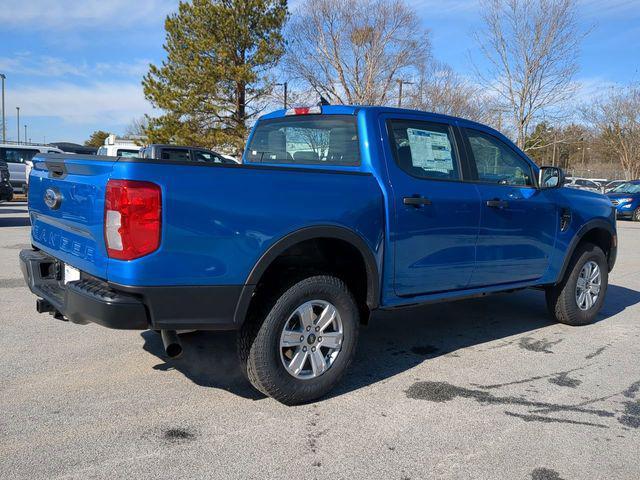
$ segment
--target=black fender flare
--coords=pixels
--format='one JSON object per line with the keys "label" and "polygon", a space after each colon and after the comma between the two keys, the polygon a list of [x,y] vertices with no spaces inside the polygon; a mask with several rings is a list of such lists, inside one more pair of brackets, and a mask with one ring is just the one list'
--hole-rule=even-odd
{"label": "black fender flare", "polygon": [[345,241],[355,247],[361,254],[364,262],[367,276],[367,289],[366,304],[371,311],[379,306],[380,290],[380,281],[378,265],[375,256],[366,241],[358,234],[348,228],[331,225],[322,225],[302,228],[288,234],[277,241],[266,250],[255,264],[248,276],[239,298],[234,316],[234,323],[239,326],[243,324],[257,284],[262,276],[275,259],[290,247],[301,242],[318,238],[327,238]]}
{"label": "black fender flare", "polygon": [[616,232],[611,223],[603,219],[592,219],[583,225],[577,232],[572,239],[567,250],[567,254],[565,255],[562,267],[557,278],[556,283],[561,282],[564,277],[572,257],[578,245],[585,235],[591,231],[597,229],[602,229],[608,231],[612,238],[611,248],[608,257],[609,270],[611,270],[614,266],[617,254],[617,244],[615,240],[616,236]]}

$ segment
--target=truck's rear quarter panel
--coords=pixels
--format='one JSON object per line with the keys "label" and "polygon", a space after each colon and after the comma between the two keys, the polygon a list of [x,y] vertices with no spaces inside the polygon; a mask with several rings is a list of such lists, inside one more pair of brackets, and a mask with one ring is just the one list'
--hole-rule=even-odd
{"label": "truck's rear quarter panel", "polygon": [[240,285],[245,282],[251,270],[263,253],[274,243],[286,235],[302,228],[317,225],[339,225],[355,231],[366,241],[375,254],[381,254],[384,215],[382,194],[375,177],[363,172],[332,172],[308,169],[275,167],[203,165],[131,161],[120,161],[114,165],[111,177],[155,182],[161,186],[163,199],[161,248],[150,255],[128,262],[110,259],[107,275],[108,281],[124,285],[149,286],[172,285]]}

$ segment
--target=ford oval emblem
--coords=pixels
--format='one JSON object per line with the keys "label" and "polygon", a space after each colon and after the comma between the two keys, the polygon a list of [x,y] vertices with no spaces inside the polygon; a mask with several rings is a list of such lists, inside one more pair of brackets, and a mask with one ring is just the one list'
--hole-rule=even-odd
{"label": "ford oval emblem", "polygon": [[62,196],[58,190],[51,188],[47,188],[44,194],[44,202],[50,209],[54,210],[59,208],[62,200]]}

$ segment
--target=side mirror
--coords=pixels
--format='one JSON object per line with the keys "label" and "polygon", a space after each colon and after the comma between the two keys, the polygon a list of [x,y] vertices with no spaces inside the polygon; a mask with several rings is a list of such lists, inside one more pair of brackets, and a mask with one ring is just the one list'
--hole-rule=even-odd
{"label": "side mirror", "polygon": [[564,173],[560,167],[542,166],[539,171],[538,185],[540,189],[545,189],[558,188],[563,186],[565,177],[564,178]]}

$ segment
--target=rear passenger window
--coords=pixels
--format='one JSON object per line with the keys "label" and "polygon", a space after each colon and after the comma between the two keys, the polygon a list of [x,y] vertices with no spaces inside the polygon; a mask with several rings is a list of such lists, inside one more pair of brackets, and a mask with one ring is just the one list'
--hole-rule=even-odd
{"label": "rear passenger window", "polygon": [[209,151],[204,151],[198,150],[194,151],[194,155],[195,161],[199,162],[214,163],[218,164],[225,163],[220,157]]}
{"label": "rear passenger window", "polygon": [[447,125],[405,120],[391,120],[389,124],[391,146],[398,166],[404,171],[410,175],[421,178],[430,179],[459,180],[460,176],[454,145],[454,140],[450,130]]}
{"label": "rear passenger window", "polygon": [[5,158],[6,162],[11,163],[18,163],[23,164],[27,161],[32,159],[35,155],[39,153],[39,150],[23,149],[19,149],[7,148],[5,151]]}
{"label": "rear passenger window", "polygon": [[161,152],[161,160],[178,161],[190,161],[189,150],[185,149],[173,148],[163,148]]}
{"label": "rear passenger window", "polygon": [[534,186],[531,165],[524,159],[518,155],[507,145],[491,135],[471,129],[465,129],[477,170],[479,181],[504,185],[527,186]]}

